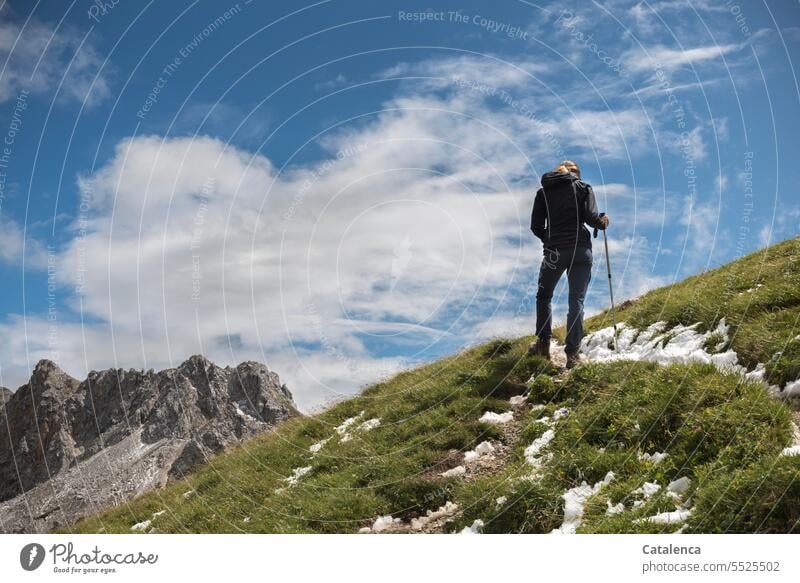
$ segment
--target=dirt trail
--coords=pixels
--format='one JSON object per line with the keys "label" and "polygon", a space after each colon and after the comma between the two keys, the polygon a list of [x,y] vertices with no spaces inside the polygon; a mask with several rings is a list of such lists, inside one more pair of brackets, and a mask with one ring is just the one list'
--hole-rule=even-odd
{"label": "dirt trail", "polygon": [[[512,399],[513,420],[497,425],[502,434],[500,439],[491,441],[494,450],[489,454],[483,455],[470,462],[465,462],[463,452],[454,451],[442,464],[432,469],[428,476],[432,479],[438,479],[443,471],[451,470],[460,466],[464,467],[464,473],[460,475],[459,480],[470,481],[502,471],[507,465],[510,456],[523,431],[522,420],[532,404],[518,397]],[[442,533],[447,524],[460,516],[461,510],[457,505],[449,502],[436,510],[429,510],[427,515],[414,518],[407,521],[395,520],[390,524],[381,525],[378,530],[369,530],[370,532],[391,533]],[[551,349],[551,360],[561,371],[556,377],[560,382],[566,374],[566,356],[563,345],[553,342]],[[367,527],[361,532],[367,532]]]}

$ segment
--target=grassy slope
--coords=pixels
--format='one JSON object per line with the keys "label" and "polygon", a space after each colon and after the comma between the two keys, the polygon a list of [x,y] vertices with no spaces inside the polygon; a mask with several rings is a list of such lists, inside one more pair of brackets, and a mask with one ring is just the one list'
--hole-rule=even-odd
{"label": "grassy slope", "polygon": [[[152,524],[161,532],[354,532],[386,513],[407,519],[453,500],[464,512],[447,529],[457,530],[479,518],[486,522],[485,532],[548,532],[562,523],[564,491],[583,482],[596,483],[611,469],[617,479],[589,500],[580,532],[669,532],[678,527],[636,522],[675,505],[661,493],[633,510],[631,492],[648,480],[664,484],[683,475],[693,479],[689,494],[695,510],[688,523],[689,532],[787,532],[800,530],[800,458],[778,455],[791,436],[790,410],[768,396],[761,387],[701,365],[661,367],[646,363],[590,364],[560,379],[544,361],[523,355],[530,338],[498,340],[394,377],[316,416],[294,420],[213,460],[191,477],[67,529],[80,532],[130,532],[130,526],[166,509]],[[746,363],[768,362],[773,382],[797,377],[798,262],[800,242],[792,240],[745,258],[739,262],[651,293],[623,309],[620,319],[641,326],[662,319],[672,324],[701,322],[709,328],[723,315],[735,328],[732,344]],[[508,463],[496,473],[471,480],[441,478],[438,473],[452,464],[453,450],[468,450],[485,439],[501,439],[500,429],[476,421],[484,411],[508,411],[508,397],[523,391],[532,375],[530,403],[545,404],[544,410],[522,409],[520,439],[514,443]],[[520,479],[531,473],[522,450],[548,428],[537,420],[564,405],[573,412],[558,424],[548,451],[553,454],[539,480]],[[344,444],[333,438],[313,459],[307,447],[335,433],[334,426],[364,410],[364,419],[381,418],[381,426]],[[310,465],[314,468],[294,487],[281,489],[292,469]],[[639,460],[639,452],[667,451],[670,455],[659,464]],[[625,503],[628,511],[612,517],[605,516],[606,503]],[[606,325],[602,314],[589,322],[590,329]],[[495,500],[503,495],[508,501],[499,507]],[[780,349],[782,357],[770,359]]]}
{"label": "grassy slope", "polygon": [[[800,238],[795,238],[759,251],[714,270],[650,292],[633,302],[626,302],[618,311],[617,319],[639,328],[660,320],[665,321],[670,327],[679,324],[689,325],[700,321],[704,330],[713,328],[723,316],[731,327],[731,344],[743,363],[751,368],[760,362],[766,363],[769,382],[781,385],[800,376]],[[609,313],[603,313],[587,321],[587,330],[591,331],[611,324]]]}

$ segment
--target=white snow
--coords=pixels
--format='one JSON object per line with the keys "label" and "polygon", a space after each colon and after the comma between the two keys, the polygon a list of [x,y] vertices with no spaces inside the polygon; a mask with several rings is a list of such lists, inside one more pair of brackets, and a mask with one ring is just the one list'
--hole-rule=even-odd
{"label": "white snow", "polygon": [[533,441],[524,451],[524,456],[527,462],[535,467],[538,467],[538,457],[541,450],[550,443],[555,436],[555,431],[552,429],[548,429],[543,435]]}
{"label": "white snow", "polygon": [[507,497],[505,496],[500,496],[502,497],[498,497],[495,502],[497,506],[501,506],[505,504],[507,501]]}
{"label": "white snow", "polygon": [[381,532],[390,528],[393,524],[398,524],[402,521],[398,518],[394,518],[390,515],[386,515],[377,518],[371,528],[371,532]]}
{"label": "white snow", "polygon": [[380,426],[381,422],[380,418],[373,418],[366,421],[360,425],[357,429],[358,431],[362,431],[366,432],[376,428]]}
{"label": "white snow", "polygon": [[484,456],[489,455],[494,452],[494,446],[488,441],[484,441],[479,444],[472,450],[466,452],[464,456],[464,461],[467,463],[473,462],[480,458]]}
{"label": "white snow", "polygon": [[791,446],[787,447],[782,450],[781,455],[785,456],[789,456],[800,455],[800,430],[793,422],[793,443]]}
{"label": "white snow", "polygon": [[484,521],[480,519],[476,519],[471,526],[464,528],[459,534],[479,534],[482,530],[484,526]]}
{"label": "white snow", "polygon": [[312,466],[305,467],[294,468],[292,475],[283,480],[290,485],[295,485],[299,480],[302,477],[308,473],[312,470]]}
{"label": "white snow", "polygon": [[162,515],[166,512],[166,510],[162,510],[162,511],[155,512],[152,516],[153,520],[154,519]]}
{"label": "white snow", "polygon": [[194,490],[190,490],[183,493],[183,497],[187,499],[195,494],[195,492]]}
{"label": "white snow", "polygon": [[643,500],[638,500],[634,502],[634,507],[641,506],[644,502],[648,500],[661,489],[660,485],[654,482],[645,482],[643,485],[632,492],[633,495],[642,495]]}
{"label": "white snow", "polygon": [[652,454],[648,453],[640,453],[637,458],[642,461],[649,461],[655,464],[660,462],[668,456],[668,453],[656,452]]}
{"label": "white snow", "polygon": [[623,323],[617,326],[622,331],[618,334],[616,351],[610,348],[614,332],[612,327],[602,329],[585,337],[582,346],[582,351],[591,361],[612,361],[623,360],[652,361],[664,365],[675,363],[687,364],[692,362],[711,363],[722,369],[731,369],[746,372],[738,363],[738,356],[732,349],[721,353],[711,354],[704,349],[704,344],[712,334],[720,334],[727,343],[728,335],[728,327],[723,317],[715,330],[704,333],[697,332],[698,323],[688,326],[678,325],[665,333],[665,322],[656,322],[643,331],[639,332]]}
{"label": "white snow", "polygon": [[479,418],[479,422],[482,422],[492,424],[504,424],[509,422],[513,420],[513,412],[509,411],[504,413],[499,414],[494,412],[487,411]]}
{"label": "white snow", "polygon": [[[349,429],[359,419],[364,416],[365,411],[361,411],[358,416],[349,418],[336,428],[336,432],[341,436],[340,442],[349,442],[353,436]],[[380,424],[380,418],[373,418],[362,423],[357,427],[354,428],[353,432],[365,432],[377,428]]]}
{"label": "white snow", "polygon": [[607,501],[607,506],[606,515],[610,516],[622,513],[625,509],[624,504],[621,502],[616,504],[612,506],[610,501]]}
{"label": "white snow", "polygon": [[704,349],[705,342],[716,333],[723,339],[716,345],[715,350],[721,350],[729,341],[729,328],[723,317],[715,329],[704,333],[697,332],[699,322],[689,326],[678,325],[670,330],[665,330],[666,326],[665,322],[656,322],[641,332],[623,323],[619,324],[616,351],[611,348],[614,332],[612,327],[604,328],[586,336],[583,341],[580,351],[592,361],[617,361],[621,360],[650,361],[663,365],[677,363],[686,364],[696,362],[712,364],[722,371],[739,373],[749,380],[760,382],[773,394],[784,397],[800,397],[800,378],[787,383],[783,389],[775,385],[768,385],[764,379],[765,375],[764,363],[759,363],[751,372],[739,363],[737,353],[731,349],[724,352],[710,353]]}
{"label": "white snow", "polygon": [[453,516],[458,510],[458,505],[448,500],[445,504],[435,511],[428,510],[426,515],[418,518],[413,518],[411,521],[411,528],[414,530],[419,531],[423,529],[432,521],[447,517]]}
{"label": "white snow", "polygon": [[681,509],[669,512],[663,512],[646,518],[635,522],[640,522],[644,521],[656,524],[674,524],[682,522],[688,519],[692,512],[692,509]]}
{"label": "white snow", "polygon": [[800,378],[798,379],[787,383],[781,393],[783,395],[786,397],[800,397]]}
{"label": "white snow", "polygon": [[691,478],[685,476],[670,482],[667,486],[667,492],[679,496],[683,496],[687,491],[691,483]]}
{"label": "white snow", "polygon": [[466,468],[462,465],[460,465],[439,474],[443,477],[455,477],[464,475],[466,472]]}
{"label": "white snow", "polygon": [[517,396],[512,396],[509,401],[509,403],[513,406],[517,406],[521,405],[527,400],[527,396],[523,395],[515,395]]}
{"label": "white snow", "polygon": [[142,522],[133,525],[130,530],[135,531],[143,531],[149,528],[151,524],[152,521],[149,519]]}
{"label": "white snow", "polygon": [[318,453],[331,438],[330,437],[326,439],[324,439],[314,444],[309,447],[309,451],[313,454],[314,454]]}
{"label": "white snow", "polygon": [[564,407],[555,411],[553,415],[553,419],[556,421],[563,418],[567,417],[569,414],[569,409],[565,407]]}
{"label": "white snow", "polygon": [[340,435],[346,434],[350,426],[352,426],[357,420],[363,416],[365,412],[361,411],[358,415],[347,419],[335,428],[336,432]]}
{"label": "white snow", "polygon": [[588,498],[600,491],[604,485],[608,484],[615,478],[614,473],[610,471],[606,475],[603,480],[591,486],[585,481],[579,486],[572,488],[562,495],[564,502],[564,519],[562,525],[558,528],[553,530],[550,534],[574,534],[581,523],[585,505]]}
{"label": "white snow", "polygon": [[746,379],[755,381],[764,382],[765,372],[766,374],[765,365],[762,363],[758,363],[752,371],[748,372],[744,375]]}

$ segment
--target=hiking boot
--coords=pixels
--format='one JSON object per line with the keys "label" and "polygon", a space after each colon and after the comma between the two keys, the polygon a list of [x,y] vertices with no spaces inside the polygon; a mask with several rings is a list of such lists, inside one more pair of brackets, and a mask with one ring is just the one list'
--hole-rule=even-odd
{"label": "hiking boot", "polygon": [[571,369],[581,364],[581,360],[578,352],[571,354],[567,354],[566,367],[567,369]]}
{"label": "hiking boot", "polygon": [[550,343],[549,339],[537,339],[537,341],[529,346],[528,355],[535,356],[541,356],[549,360],[550,358]]}

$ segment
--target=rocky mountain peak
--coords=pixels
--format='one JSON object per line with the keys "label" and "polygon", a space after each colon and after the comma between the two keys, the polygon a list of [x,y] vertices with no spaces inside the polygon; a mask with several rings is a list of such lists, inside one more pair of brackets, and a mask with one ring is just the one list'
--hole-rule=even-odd
{"label": "rocky mountain peak", "polygon": [[[159,371],[112,369],[91,372],[83,382],[72,378],[49,359],[38,362],[28,383],[13,393],[3,393],[8,431],[0,432],[0,502],[0,522],[7,531],[43,530],[74,522],[91,509],[121,502],[173,478],[180,477],[227,446],[263,432],[298,413],[290,392],[276,374],[259,362],[244,362],[234,368],[218,366],[200,354],[192,356],[175,368]],[[24,506],[30,505],[35,517]]]}

